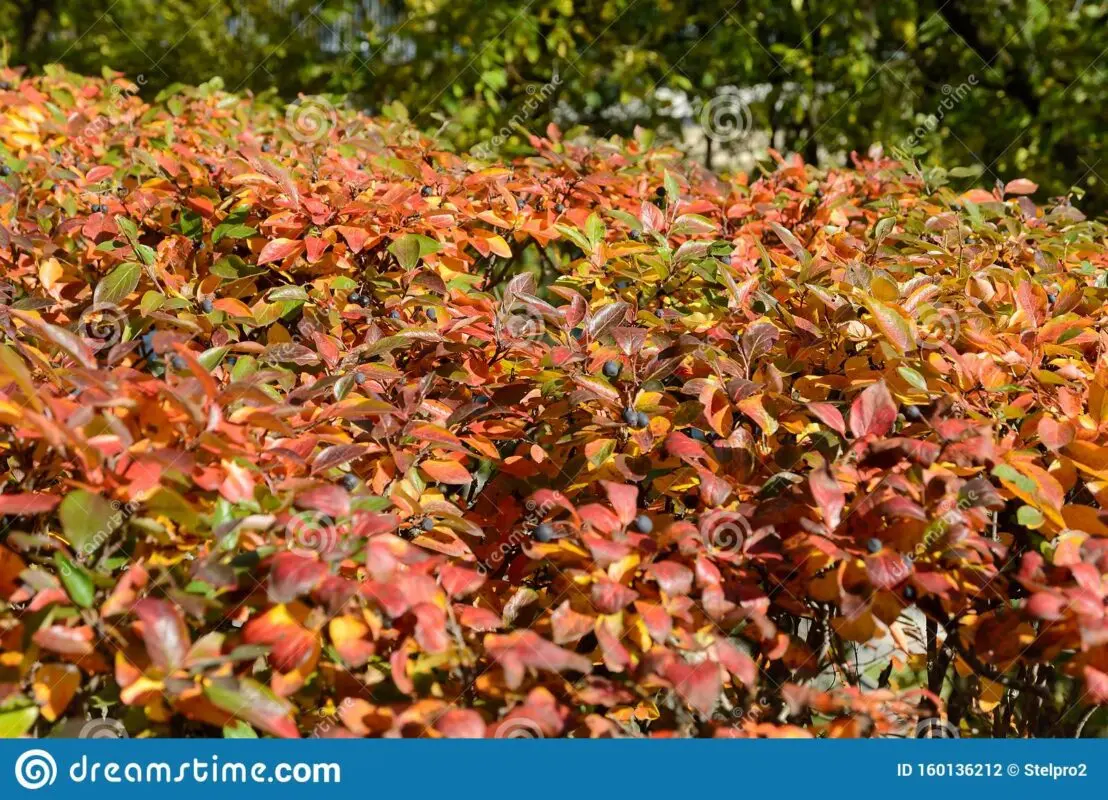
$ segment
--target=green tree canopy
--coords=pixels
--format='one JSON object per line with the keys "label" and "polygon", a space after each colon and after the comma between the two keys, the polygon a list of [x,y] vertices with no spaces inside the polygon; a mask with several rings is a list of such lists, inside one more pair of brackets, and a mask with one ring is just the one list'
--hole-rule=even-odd
{"label": "green tree canopy", "polygon": [[[948,166],[962,166],[980,183],[1026,176],[1059,195],[1076,185],[1090,193],[1084,205],[1100,211],[1108,207],[1103,110],[1108,82],[1108,2],[1024,0],[744,0],[723,2],[682,0],[411,0],[392,4],[378,0],[254,0],[206,5],[179,0],[56,0],[44,3],[0,2],[0,34],[9,45],[8,61],[38,67],[57,60],[78,71],[98,72],[102,64],[145,79],[153,92],[176,81],[198,83],[220,75],[229,89],[275,90],[284,97],[328,91],[377,110],[399,100],[418,123],[446,131],[459,148],[490,144],[509,149],[522,141],[516,129],[582,125],[597,134],[627,134],[638,124],[673,134],[700,119],[700,106],[725,91],[741,99],[741,125],[768,136],[778,148],[830,160],[878,142]],[[740,136],[696,145],[722,152],[751,146]]]}

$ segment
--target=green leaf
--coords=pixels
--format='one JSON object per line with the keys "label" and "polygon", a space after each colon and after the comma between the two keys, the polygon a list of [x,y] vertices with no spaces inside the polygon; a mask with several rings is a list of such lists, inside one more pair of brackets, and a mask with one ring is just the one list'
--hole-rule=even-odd
{"label": "green leaf", "polygon": [[441,250],[441,243],[428,237],[417,234],[405,234],[390,244],[387,250],[395,256],[402,267],[406,269],[413,269],[421,258]]}
{"label": "green leaf", "polygon": [[249,724],[242,720],[236,720],[235,722],[223,728],[223,737],[229,739],[258,739],[257,734]]}
{"label": "green leaf", "polygon": [[96,494],[83,490],[78,490],[68,493],[58,507],[58,513],[66,540],[77,553],[92,554],[105,542],[118,524],[117,512],[108,501]]}
{"label": "green leaf", "polygon": [[54,562],[57,569],[58,576],[69,597],[79,608],[91,608],[94,602],[95,590],[91,576],[88,571],[62,553],[58,552],[54,556]]}
{"label": "green leaf", "polygon": [[1045,516],[1037,509],[1028,505],[1022,505],[1017,511],[1017,521],[1023,526],[1033,530],[1040,528],[1045,522]]}
{"label": "green leaf", "polygon": [[138,284],[141,276],[142,268],[140,264],[133,262],[128,262],[119,266],[97,284],[93,297],[94,303],[104,303],[118,305],[134,291]]}
{"label": "green leaf", "polygon": [[5,703],[4,707],[0,709],[0,739],[13,739],[22,737],[28,733],[39,715],[38,707],[21,695],[18,702],[12,701]]}
{"label": "green leaf", "polygon": [[230,348],[227,346],[208,348],[198,357],[198,361],[204,369],[210,372],[218,366]]}
{"label": "green leaf", "polygon": [[915,388],[925,392],[928,391],[927,383],[924,377],[917,371],[909,367],[901,366],[897,368],[898,374],[907,382]]}
{"label": "green leaf", "polygon": [[242,224],[229,224],[225,222],[219,225],[213,230],[212,237],[212,245],[218,244],[223,238],[238,239],[242,239],[251,237],[257,235],[256,229],[250,226]]}

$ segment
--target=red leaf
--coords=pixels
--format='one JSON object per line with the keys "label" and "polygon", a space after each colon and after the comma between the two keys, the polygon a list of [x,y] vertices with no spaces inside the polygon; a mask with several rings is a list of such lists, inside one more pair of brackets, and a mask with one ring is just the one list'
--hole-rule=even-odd
{"label": "red leaf", "polygon": [[268,242],[262,249],[257,262],[259,266],[276,261],[281,261],[297,254],[305,247],[302,241],[283,238],[279,238]]}
{"label": "red leaf", "polygon": [[167,672],[183,665],[190,646],[190,639],[188,629],[177,607],[167,601],[147,597],[136,602],[132,610],[142,623],[142,634],[148,655],[155,666]]}
{"label": "red leaf", "polygon": [[680,659],[674,659],[665,670],[665,676],[673,685],[674,690],[689,705],[705,717],[710,716],[722,690],[722,682],[719,666],[714,662],[706,660],[692,666]]}
{"label": "red leaf", "polygon": [[491,634],[485,637],[485,649],[502,668],[507,686],[511,689],[518,689],[522,683],[525,671],[529,669],[557,672],[568,671],[590,674],[592,667],[591,661],[583,656],[553,644],[531,630],[521,630],[505,635]]}
{"label": "red leaf", "polygon": [[42,493],[21,493],[17,494],[6,494],[0,495],[0,515],[25,516],[31,516],[52,510],[60,501],[61,497]]}
{"label": "red leaf", "polygon": [[841,513],[845,504],[845,495],[838,481],[830,472],[827,467],[824,466],[809,473],[809,488],[822,514],[824,523],[829,530],[837,529],[841,520]]}
{"label": "red leaf", "polygon": [[892,429],[897,415],[897,407],[884,382],[880,381],[865,389],[852,403],[850,415],[850,430],[857,439],[867,435],[879,437],[887,435]]}
{"label": "red leaf", "polygon": [[841,435],[845,436],[846,432],[846,427],[842,414],[834,405],[824,402],[814,402],[806,405],[815,417]]}

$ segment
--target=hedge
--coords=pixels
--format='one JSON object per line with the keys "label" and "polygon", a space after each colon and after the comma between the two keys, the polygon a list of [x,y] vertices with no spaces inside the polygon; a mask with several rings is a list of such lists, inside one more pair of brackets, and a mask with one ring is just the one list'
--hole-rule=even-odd
{"label": "hedge", "polygon": [[556,128],[531,137],[531,156],[497,164],[450,152],[398,121],[365,118],[307,97],[286,109],[207,88],[179,90],[148,105],[123,78],[27,77],[8,71],[0,102],[0,455],[3,459],[0,550],[0,731],[40,736],[110,719],[120,735],[437,736],[441,737],[1079,735],[1098,730],[1108,688],[1104,571],[1108,565],[1108,346],[1105,230],[1060,197],[1038,204],[1030,181],[955,194],[942,175],[871,152],[826,173],[778,153],[760,175],[719,178],[643,133],[631,140],[564,141]]}

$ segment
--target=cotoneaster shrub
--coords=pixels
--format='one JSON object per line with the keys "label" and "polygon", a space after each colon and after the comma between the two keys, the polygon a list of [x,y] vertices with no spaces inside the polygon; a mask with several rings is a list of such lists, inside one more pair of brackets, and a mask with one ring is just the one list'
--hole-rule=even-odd
{"label": "cotoneaster shrub", "polygon": [[1108,700],[1104,573],[1108,560],[1108,370],[1104,231],[1062,200],[1037,206],[1028,181],[957,196],[928,175],[874,153],[828,174],[787,158],[756,179],[723,180],[646,141],[573,143],[533,136],[533,156],[501,165],[453,155],[405,125],[317,109],[314,121],[235,96],[186,89],[147,106],[127,83],[62,75],[29,79],[6,70],[0,110],[0,331],[0,514],[0,724],[5,735],[43,735],[107,716],[135,735],[389,736],[910,736],[935,724],[964,735],[1072,735],[1100,728],[1095,708]]}

